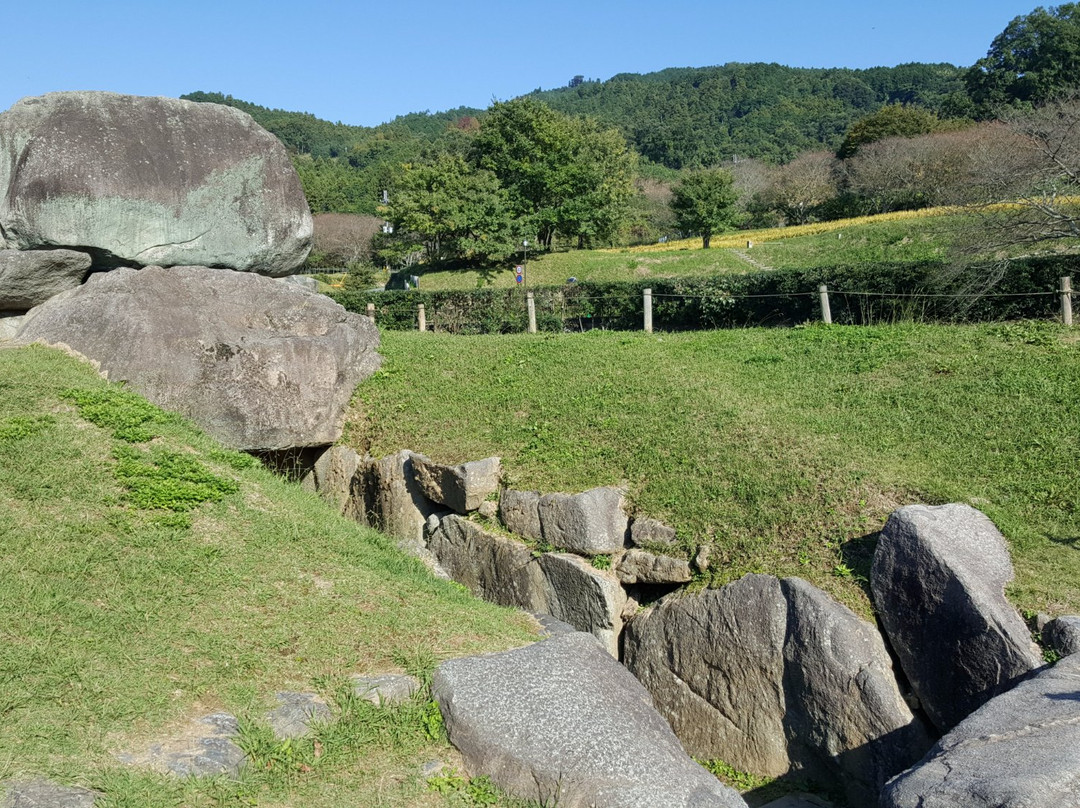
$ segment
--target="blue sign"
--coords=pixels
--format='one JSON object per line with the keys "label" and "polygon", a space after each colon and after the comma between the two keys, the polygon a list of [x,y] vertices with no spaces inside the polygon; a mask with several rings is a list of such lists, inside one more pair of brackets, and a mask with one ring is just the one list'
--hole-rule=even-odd
{"label": "blue sign", "polygon": [[524,266],[520,265],[515,266],[516,281],[519,285],[523,283],[523,267]]}

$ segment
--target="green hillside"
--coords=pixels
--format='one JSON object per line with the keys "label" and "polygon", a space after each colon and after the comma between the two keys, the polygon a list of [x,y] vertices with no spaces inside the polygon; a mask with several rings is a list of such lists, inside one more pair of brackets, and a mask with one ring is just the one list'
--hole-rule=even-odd
{"label": "green hillside", "polygon": [[[249,456],[226,451],[189,425],[98,377],[90,367],[51,348],[0,349],[0,604],[0,781],[40,776],[99,789],[108,808],[281,805],[339,808],[357,805],[357,795],[376,795],[384,806],[442,806],[459,803],[426,789],[418,767],[432,758],[454,761],[428,700],[421,698],[393,710],[380,710],[347,695],[346,675],[406,668],[428,674],[440,658],[517,646],[535,639],[524,615],[479,602],[458,586],[437,579],[383,536],[335,516],[319,499],[255,466]],[[241,718],[241,744],[255,760],[238,781],[221,778],[188,782],[122,767],[114,754],[139,751],[183,728],[187,719],[224,709]],[[283,689],[319,691],[330,700],[337,720],[305,741],[273,742],[261,717]]]}

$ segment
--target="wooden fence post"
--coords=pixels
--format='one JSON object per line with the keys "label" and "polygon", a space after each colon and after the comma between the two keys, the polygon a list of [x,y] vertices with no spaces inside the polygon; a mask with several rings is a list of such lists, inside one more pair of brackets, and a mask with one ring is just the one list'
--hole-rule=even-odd
{"label": "wooden fence post", "polygon": [[822,321],[827,324],[832,324],[832,319],[827,287],[824,283],[819,286],[819,293]]}
{"label": "wooden fence post", "polygon": [[647,333],[653,333],[652,291],[652,288],[644,288],[643,293],[644,319],[644,331]]}
{"label": "wooden fence post", "polygon": [[526,293],[526,299],[528,318],[528,333],[533,334],[537,333],[537,327],[535,306],[534,293],[530,291]]}
{"label": "wooden fence post", "polygon": [[427,329],[426,324],[426,319],[425,304],[418,304],[418,323],[419,331],[424,333]]}
{"label": "wooden fence post", "polygon": [[1059,286],[1061,297],[1061,312],[1063,324],[1067,326],[1072,326],[1073,322],[1072,311],[1072,299],[1071,277],[1061,277]]}
{"label": "wooden fence post", "polygon": [[375,320],[375,310],[376,308],[374,303],[368,303],[366,307],[366,313],[369,318],[373,321]]}

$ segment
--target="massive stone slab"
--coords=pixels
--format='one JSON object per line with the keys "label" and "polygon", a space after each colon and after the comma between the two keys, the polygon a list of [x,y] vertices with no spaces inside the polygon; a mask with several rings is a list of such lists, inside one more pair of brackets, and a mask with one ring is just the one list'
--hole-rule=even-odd
{"label": "massive stone slab", "polygon": [[63,343],[100,364],[112,381],[123,381],[161,407],[181,413],[227,445],[243,450],[272,450],[332,443],[340,436],[346,407],[357,384],[378,368],[378,331],[367,318],[347,312],[331,300],[255,275],[196,267],[124,269],[92,275],[86,284],[49,300],[28,313],[14,341]]}
{"label": "massive stone slab", "polygon": [[505,653],[447,661],[437,669],[432,689],[446,721],[450,741],[461,751],[471,775],[489,775],[497,785],[516,795],[567,808],[746,808],[743,799],[688,757],[640,684],[587,634],[569,634]]}
{"label": "massive stone slab", "polygon": [[59,92],[21,100],[0,116],[0,248],[29,249],[69,247],[93,253],[96,267],[143,265],[209,265],[276,276],[287,275],[307,257],[313,232],[312,219],[299,179],[282,144],[245,113],[227,106],[99,92]]}
{"label": "massive stone slab", "polygon": [[89,254],[72,250],[36,250],[32,251],[0,250],[0,311],[25,311],[39,305],[55,295],[80,285],[91,267],[91,258]]}
{"label": "massive stone slab", "polygon": [[991,805],[1006,808],[1055,808],[1080,804],[1080,655],[1072,655],[987,702],[942,738],[919,764],[889,782],[881,796],[881,808],[984,808]]}
{"label": "massive stone slab", "polygon": [[652,610],[628,622],[624,640],[625,665],[641,680],[692,756],[725,761],[739,769],[776,777],[792,772],[827,786],[843,783],[852,805],[870,805],[886,780],[918,759],[931,743],[900,694],[886,649],[875,628],[803,580],[749,575],[723,588],[667,598]]}
{"label": "massive stone slab", "polygon": [[934,507],[919,505],[906,506],[892,513],[881,533],[872,565],[871,586],[880,621],[904,671],[928,716],[940,730],[949,730],[992,697],[1006,690],[1041,663],[1022,618],[1005,598],[1004,589],[1014,573],[1004,538],[985,514],[965,505],[954,504]]}

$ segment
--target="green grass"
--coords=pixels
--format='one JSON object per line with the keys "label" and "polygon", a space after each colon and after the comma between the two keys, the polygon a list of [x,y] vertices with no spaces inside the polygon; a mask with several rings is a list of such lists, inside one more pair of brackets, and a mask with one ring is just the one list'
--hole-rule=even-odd
{"label": "green grass", "polygon": [[384,368],[359,390],[348,441],[379,456],[408,447],[449,463],[500,455],[512,486],[529,489],[575,491],[606,484],[626,485],[635,512],[666,520],[677,528],[689,555],[700,542],[712,544],[714,585],[754,570],[805,577],[867,614],[864,590],[874,535],[895,506],[913,502],[969,502],[993,518],[1011,543],[1018,579],[1011,592],[1019,606],[1057,613],[1080,610],[1080,491],[1076,484],[1076,448],[1080,430],[1080,347],[1075,333],[1051,324],[1023,323],[986,326],[815,327],[653,335],[600,332],[570,335],[461,337],[405,332],[383,333]]}
{"label": "green grass", "polygon": [[[342,695],[339,684],[348,673],[387,671],[419,658],[428,666],[441,658],[513,647],[535,638],[522,615],[477,601],[458,586],[437,580],[382,536],[339,518],[314,497],[212,441],[182,421],[103,381],[87,366],[51,349],[0,349],[0,673],[0,780],[38,775],[103,789],[105,806],[301,805],[334,808],[357,805],[455,805],[419,780],[416,767],[426,759],[454,757],[423,698],[394,711],[375,711]],[[235,782],[223,779],[186,783],[120,767],[115,752],[138,752],[187,720],[221,708],[245,719],[244,742],[260,762]],[[331,698],[339,720],[312,739],[283,747],[270,741],[258,720],[281,689],[315,689]]]}

